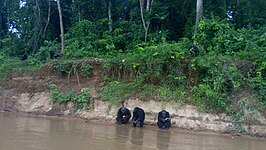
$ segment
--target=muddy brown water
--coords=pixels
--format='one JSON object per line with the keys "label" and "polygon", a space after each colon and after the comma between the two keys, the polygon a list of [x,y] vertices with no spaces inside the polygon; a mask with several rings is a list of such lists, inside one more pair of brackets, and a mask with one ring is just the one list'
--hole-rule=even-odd
{"label": "muddy brown water", "polygon": [[172,128],[165,131],[160,130],[155,127],[133,128],[129,125],[118,127],[116,125],[103,123],[90,122],[85,122],[78,119],[51,117],[45,117],[24,115],[11,113],[0,113],[0,150],[132,150],[130,149],[139,150],[266,150],[266,139],[247,138],[226,136],[222,135],[197,133],[181,132]]}

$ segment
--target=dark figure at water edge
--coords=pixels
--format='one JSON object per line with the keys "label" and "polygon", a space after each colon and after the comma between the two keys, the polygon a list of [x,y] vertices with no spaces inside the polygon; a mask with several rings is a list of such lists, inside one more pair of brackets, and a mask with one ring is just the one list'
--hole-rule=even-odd
{"label": "dark figure at water edge", "polygon": [[118,111],[116,120],[118,125],[125,124],[127,124],[130,118],[131,118],[131,114],[129,110],[123,106],[118,110]]}
{"label": "dark figure at water edge", "polygon": [[167,129],[171,127],[171,121],[170,117],[169,112],[165,111],[167,110],[162,110],[162,111],[158,113],[158,119],[157,124],[160,129]]}
{"label": "dark figure at water edge", "polygon": [[138,107],[135,107],[133,111],[133,118],[132,119],[133,123],[133,127],[136,127],[139,122],[140,127],[143,127],[145,118],[145,114],[144,110]]}

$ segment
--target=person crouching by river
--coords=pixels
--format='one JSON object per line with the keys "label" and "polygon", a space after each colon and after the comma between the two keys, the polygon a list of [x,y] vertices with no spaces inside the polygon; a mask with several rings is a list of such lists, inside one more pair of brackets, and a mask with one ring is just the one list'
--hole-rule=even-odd
{"label": "person crouching by river", "polygon": [[171,121],[169,112],[165,111],[167,110],[162,110],[162,111],[158,113],[158,119],[157,124],[160,129],[169,129],[171,126]]}
{"label": "person crouching by river", "polygon": [[122,106],[123,107],[119,108],[117,115],[117,116],[116,120],[118,125],[125,124],[127,124],[128,123],[130,118],[131,118],[131,113],[126,107]]}
{"label": "person crouching by river", "polygon": [[144,124],[145,117],[145,113],[144,110],[138,107],[135,107],[133,111],[133,118],[132,116],[133,127],[136,127],[139,122],[140,127],[142,128]]}

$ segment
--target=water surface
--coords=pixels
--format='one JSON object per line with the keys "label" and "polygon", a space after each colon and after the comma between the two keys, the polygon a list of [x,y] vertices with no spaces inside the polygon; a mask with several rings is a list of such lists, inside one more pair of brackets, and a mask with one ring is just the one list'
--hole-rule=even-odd
{"label": "water surface", "polygon": [[89,122],[84,122],[78,119],[50,117],[33,116],[10,113],[0,113],[0,150],[134,150],[212,150],[266,150],[266,139],[240,138],[232,138],[229,136],[210,134],[204,134],[200,133],[194,134],[179,131],[173,128],[165,131],[160,130],[155,127],[133,128],[129,125],[118,127],[112,124]]}

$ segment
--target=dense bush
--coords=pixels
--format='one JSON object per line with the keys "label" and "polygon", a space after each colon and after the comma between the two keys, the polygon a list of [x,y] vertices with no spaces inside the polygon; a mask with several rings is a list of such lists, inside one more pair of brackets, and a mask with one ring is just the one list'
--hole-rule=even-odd
{"label": "dense bush", "polygon": [[142,79],[143,83],[147,84],[175,86],[184,84],[184,80],[185,78],[184,74],[184,70],[182,70],[183,61],[186,52],[188,48],[189,43],[187,39],[184,39],[182,42],[173,44],[149,45],[139,45],[135,46],[134,50],[132,50],[126,54],[117,56],[106,61],[105,70],[106,68],[106,74],[112,77],[126,77],[127,80]]}
{"label": "dense bush", "polygon": [[[205,54],[196,59],[197,69],[201,70],[201,75],[204,71],[207,73],[202,75],[202,81],[212,86],[216,91],[218,88],[218,92],[223,92],[219,89],[229,90],[225,87],[229,85],[226,82],[230,81],[231,86],[233,89],[238,88],[251,87],[258,91],[258,97],[265,108],[265,93],[266,71],[265,67],[266,53],[265,47],[266,48],[266,27],[256,28],[258,29],[250,28],[245,28],[236,30],[231,27],[229,23],[216,21],[217,20],[204,20],[199,24],[200,32],[194,37],[198,46]],[[205,59],[199,58],[201,57],[205,57]]]}

